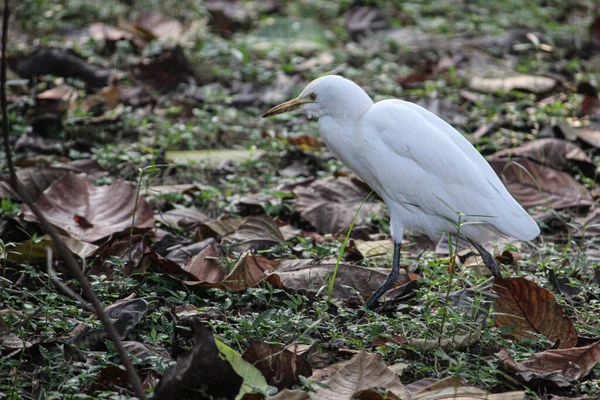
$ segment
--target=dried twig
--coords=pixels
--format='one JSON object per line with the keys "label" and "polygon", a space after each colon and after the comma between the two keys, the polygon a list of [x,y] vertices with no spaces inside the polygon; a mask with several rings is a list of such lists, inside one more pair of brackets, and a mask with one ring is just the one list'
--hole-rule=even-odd
{"label": "dried twig", "polygon": [[58,234],[56,230],[47,220],[23,188],[16,174],[10,146],[6,88],[6,74],[7,64],[6,53],[10,12],[8,0],[4,0],[4,11],[3,16],[1,60],[0,67],[0,106],[2,114],[2,132],[4,148],[10,176],[9,182],[12,187],[19,195],[22,200],[31,210],[37,218],[43,230],[51,236],[61,257],[71,273],[80,283],[83,291],[94,307],[96,315],[101,322],[110,339],[112,340],[126,370],[130,381],[138,397],[143,400],[147,399],[145,392],[138,375],[128,355],[119,338],[115,328],[83,273],[73,255]]}

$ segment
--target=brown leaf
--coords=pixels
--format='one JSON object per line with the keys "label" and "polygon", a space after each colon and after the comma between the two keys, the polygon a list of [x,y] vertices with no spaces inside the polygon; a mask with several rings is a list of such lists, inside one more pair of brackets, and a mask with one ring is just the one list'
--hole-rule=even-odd
{"label": "brown leaf", "polygon": [[[52,183],[66,174],[66,171],[61,169],[47,167],[49,168],[25,168],[17,170],[17,176],[21,182],[23,188],[32,200],[36,201],[42,192],[48,188]],[[0,183],[0,198],[10,197],[12,200],[22,201],[18,195],[12,188],[8,182],[2,180]]]}
{"label": "brown leaf", "polygon": [[555,209],[570,207],[591,206],[593,202],[590,192],[576,181],[568,174],[536,163],[526,159],[519,159],[510,161],[492,160],[490,164],[515,199],[525,208],[536,206],[548,206]]}
{"label": "brown leaf", "polygon": [[[62,177],[68,172],[85,173],[89,175],[94,179],[107,174],[94,160],[77,160],[68,163],[41,167],[34,167],[22,168],[17,170],[17,175],[22,185],[22,187],[32,200],[36,201],[42,192],[48,188],[52,183]],[[7,181],[2,180],[0,183],[0,198],[9,197],[14,200],[21,201],[20,198]]]}
{"label": "brown leaf", "polygon": [[596,148],[600,148],[600,131],[595,130],[586,128],[579,129],[575,129],[576,134],[579,139],[587,144]]}
{"label": "brown leaf", "polygon": [[368,388],[370,389],[365,389],[355,392],[352,396],[352,400],[402,400],[392,392],[384,389],[374,388]]}
{"label": "brown leaf", "polygon": [[229,250],[241,253],[251,250],[255,251],[262,250],[266,250],[278,244],[283,243],[284,239],[273,219],[267,215],[248,217],[245,222],[241,225],[237,231],[225,237],[223,242],[229,244]]}
{"label": "brown leaf", "polygon": [[225,278],[229,272],[222,261],[219,254],[213,245],[208,245],[201,252],[191,258],[183,267],[184,270],[196,278],[199,282],[206,283],[221,283]]}
{"label": "brown leaf", "polygon": [[[307,187],[299,186],[294,188],[293,192],[298,197],[293,209],[300,214],[301,218],[310,224],[320,233],[336,233],[347,230],[350,226],[359,207],[369,193],[365,186],[347,178],[326,178],[328,179],[315,181]],[[364,203],[356,220],[355,227],[367,224],[372,214],[382,215],[383,206],[381,202],[376,202],[372,196]]]}
{"label": "brown leaf", "polygon": [[497,327],[515,327],[506,336],[519,340],[534,337],[533,333],[544,335],[560,349],[572,347],[577,343],[577,333],[573,324],[564,314],[561,306],[557,303],[555,298],[548,290],[538,287],[534,282],[521,278],[495,278],[494,290],[498,296],[495,305],[495,322]]}
{"label": "brown leaf", "polygon": [[512,90],[520,90],[539,94],[548,92],[554,88],[557,83],[554,79],[542,76],[524,75],[517,75],[500,78],[485,78],[477,76],[472,76],[469,81],[468,87],[472,90],[487,93],[506,92]]}
{"label": "brown leaf", "polygon": [[505,364],[508,369],[516,373],[526,381],[534,380],[550,381],[561,387],[568,386],[575,382],[580,381],[591,372],[594,367],[600,360],[600,344],[597,342],[588,346],[573,348],[567,348],[556,350],[547,350],[543,352],[534,354],[521,362],[515,362],[507,349],[503,349],[496,354]]}
{"label": "brown leaf", "polygon": [[89,273],[91,275],[100,275],[102,274],[111,277],[116,265],[109,260],[113,257],[120,258],[125,265],[125,270],[118,273],[126,276],[133,271],[134,268],[138,266],[144,255],[149,244],[149,235],[135,234],[131,236],[126,232],[122,235],[114,235],[99,247],[94,254],[96,258],[92,264]]}
{"label": "brown leaf", "polygon": [[280,0],[260,0],[248,2],[237,0],[206,0],[203,5],[210,14],[209,21],[216,31],[222,35],[229,36],[249,22],[257,19],[259,13],[262,15],[274,12],[280,8],[281,4]]}
{"label": "brown leaf", "polygon": [[496,255],[496,260],[501,263],[507,265],[515,265],[524,258],[523,254],[514,251],[508,250],[504,250],[501,255]]}
{"label": "brown leaf", "polygon": [[263,375],[270,386],[274,386],[281,390],[301,383],[300,376],[309,377],[312,375],[312,370],[309,364],[300,356],[277,345],[265,343],[251,342],[242,356],[242,358],[255,366]]}
{"label": "brown leaf", "polygon": [[525,400],[529,398],[526,391],[517,391],[492,394],[480,388],[469,386],[464,386],[462,387],[449,387],[430,391],[426,388],[423,392],[416,393],[410,400],[440,400],[442,399],[465,400]]}
{"label": "brown leaf", "polygon": [[176,208],[157,215],[157,220],[172,228],[182,228],[187,232],[193,232],[211,219],[208,216],[195,208]]}
{"label": "brown leaf", "polygon": [[[297,291],[306,291],[314,295],[327,296],[327,286],[335,268],[335,261],[323,262],[307,259],[300,260],[284,260],[273,273],[269,274],[268,281],[275,287]],[[346,263],[340,263],[333,290],[332,297],[350,303],[363,303],[356,292],[365,300],[385,281],[390,269],[376,268],[366,268]]]}
{"label": "brown leaf", "polygon": [[[127,181],[117,180],[110,186],[96,186],[87,178],[72,173],[68,173],[54,183],[41,195],[36,203],[50,223],[73,238],[89,242],[93,242],[122,231],[133,228],[140,230],[148,230],[154,228],[154,217],[151,209],[142,197],[137,198],[137,188]],[[22,215],[25,220],[37,223],[37,218],[27,206],[23,206]],[[75,215],[83,217],[93,226],[89,227],[78,224],[73,220]],[[134,214],[136,221],[131,221]]]}
{"label": "brown leaf", "polygon": [[194,66],[190,63],[185,54],[179,45],[168,51],[155,57],[145,59],[135,67],[134,66],[132,71],[136,78],[150,85],[159,90],[166,92],[174,89],[181,83],[189,83],[190,79],[198,81],[196,72]]}
{"label": "brown leaf", "polygon": [[137,31],[141,32],[145,35],[145,39],[149,40],[171,38],[178,38],[181,34],[183,30],[182,24],[178,21],[167,17],[161,14],[152,12],[142,12],[134,22],[133,26]]}
{"label": "brown leaf", "polygon": [[279,264],[280,261],[270,260],[265,257],[251,254],[247,252],[245,252],[236,263],[232,271],[225,279],[222,283],[222,287],[230,291],[241,291],[256,285],[266,278],[265,272],[275,270]]}
{"label": "brown leaf", "polygon": [[377,388],[386,389],[390,391],[401,398],[407,397],[407,393],[398,376],[388,368],[378,355],[360,351],[341,369],[325,382],[330,387],[326,389],[320,386],[316,391],[316,398],[323,400],[338,400],[341,398],[352,398],[354,394],[359,391],[371,388]]}
{"label": "brown leaf", "polygon": [[431,391],[435,390],[444,389],[450,387],[455,388],[460,387],[464,384],[457,378],[453,377],[448,377],[443,379],[431,378],[424,378],[417,381],[411,383],[405,386],[406,390],[412,393],[423,393],[427,391]]}
{"label": "brown leaf", "polygon": [[322,143],[318,138],[314,136],[305,135],[303,136],[299,136],[291,137],[287,139],[290,144],[294,146],[299,148],[300,150],[309,152],[312,151],[316,151],[322,148]]}
{"label": "brown leaf", "polygon": [[455,335],[445,338],[433,339],[409,338],[408,341],[409,345],[423,352],[430,351],[437,349],[442,349],[446,351],[465,351],[471,347],[479,341],[481,334],[480,330],[473,330],[475,331],[460,335]]}
{"label": "brown leaf", "polygon": [[584,97],[581,105],[580,112],[580,116],[589,116],[593,118],[600,116],[600,98],[597,89],[588,82],[580,82],[577,87],[577,93],[582,94]]}
{"label": "brown leaf", "polygon": [[390,257],[393,255],[394,247],[393,240],[389,239],[383,240],[369,241],[365,241],[357,239],[353,239],[352,243],[363,258],[386,257]]}
{"label": "brown leaf", "polygon": [[199,232],[200,239],[202,240],[213,237],[224,236],[228,234],[232,233],[239,229],[240,226],[243,225],[246,219],[232,218],[228,217],[224,217],[208,221],[201,225]]}
{"label": "brown leaf", "polygon": [[309,393],[299,389],[293,390],[285,389],[278,392],[276,395],[267,397],[267,400],[311,400]]}
{"label": "brown leaf", "polygon": [[526,158],[539,164],[555,169],[567,172],[576,168],[578,168],[587,176],[594,179],[596,175],[596,167],[592,160],[576,145],[566,140],[550,138],[547,138],[525,143],[516,148],[508,148],[495,153],[488,157],[488,160],[507,160],[519,157]]}
{"label": "brown leaf", "polygon": [[393,334],[389,337],[383,336],[378,336],[373,339],[371,343],[371,345],[375,347],[384,346],[388,344],[389,343],[397,345],[408,343],[408,341],[405,337]]}
{"label": "brown leaf", "polygon": [[127,40],[133,42],[138,48],[142,48],[146,44],[144,40],[142,40],[140,36],[133,32],[132,32],[102,23],[94,23],[89,26],[88,30],[91,36],[94,40],[99,41],[103,40],[109,42],[115,42],[121,40]]}

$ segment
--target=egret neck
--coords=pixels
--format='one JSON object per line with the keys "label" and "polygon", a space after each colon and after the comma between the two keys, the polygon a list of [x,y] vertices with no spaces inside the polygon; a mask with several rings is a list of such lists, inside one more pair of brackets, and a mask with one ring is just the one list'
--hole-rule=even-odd
{"label": "egret neck", "polygon": [[373,101],[363,89],[357,85],[353,84],[346,89],[341,97],[339,93],[326,93],[327,98],[323,110],[318,117],[318,125],[321,137],[333,155],[340,160],[356,174],[360,176],[358,172],[362,169],[359,164],[361,147],[367,145],[360,128],[362,115],[373,105]]}

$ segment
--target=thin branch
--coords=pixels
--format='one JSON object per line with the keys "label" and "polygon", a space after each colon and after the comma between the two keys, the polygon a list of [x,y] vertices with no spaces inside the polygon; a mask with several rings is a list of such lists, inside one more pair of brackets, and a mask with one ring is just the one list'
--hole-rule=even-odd
{"label": "thin branch", "polygon": [[49,234],[55,243],[56,247],[64,262],[73,276],[80,282],[82,290],[91,303],[95,310],[96,315],[101,322],[110,339],[112,340],[126,370],[130,381],[139,399],[146,400],[145,392],[138,375],[110,319],[105,312],[103,306],[94,292],[89,282],[86,278],[73,255],[59,235],[55,228],[48,221],[23,188],[16,174],[10,146],[6,88],[6,75],[7,63],[6,54],[10,11],[8,0],[4,0],[4,7],[2,36],[1,40],[2,44],[1,54],[2,58],[0,65],[0,106],[2,114],[2,129],[3,143],[10,175],[9,182],[20,198],[31,210],[39,222],[43,230]]}

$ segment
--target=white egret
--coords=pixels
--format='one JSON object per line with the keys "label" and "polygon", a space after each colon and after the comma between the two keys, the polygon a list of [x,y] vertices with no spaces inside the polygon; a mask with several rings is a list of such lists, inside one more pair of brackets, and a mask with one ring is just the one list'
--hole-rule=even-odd
{"label": "white egret", "polygon": [[340,76],[330,75],[312,81],[298,97],[270,109],[262,117],[267,117],[296,110],[318,119],[318,126],[323,140],[331,152],[369,185],[384,201],[389,209],[391,233],[394,243],[392,270],[384,283],[366,302],[367,307],[372,307],[383,294],[394,285],[399,275],[401,242],[405,232],[421,232],[435,239],[445,232],[457,233],[457,224],[460,220],[460,234],[467,238],[482,255],[486,264],[495,275],[499,274],[494,259],[477,243],[503,234],[521,240],[531,240],[540,233],[537,224],[508,192],[492,168],[478,151],[454,128],[436,115],[413,103],[395,99],[374,103],[366,92],[353,82]]}

